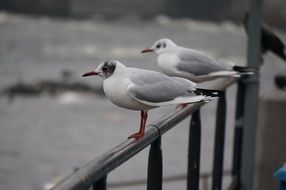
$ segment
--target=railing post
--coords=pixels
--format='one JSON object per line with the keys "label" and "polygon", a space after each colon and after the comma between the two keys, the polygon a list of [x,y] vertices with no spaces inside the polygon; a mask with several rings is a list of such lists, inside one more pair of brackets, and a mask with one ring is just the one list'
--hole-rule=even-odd
{"label": "railing post", "polygon": [[200,113],[200,109],[197,110],[197,111],[192,114],[192,118],[190,123],[189,136],[188,160],[187,184],[187,190],[198,190],[199,188],[200,162],[200,158],[201,138],[201,126]]}
{"label": "railing post", "polygon": [[[245,84],[245,90],[244,97],[245,95],[244,108],[243,130],[242,147],[241,172],[241,178],[240,189],[245,190],[254,189],[253,183],[254,175],[255,146],[256,136],[257,114],[258,101],[259,81],[259,70],[254,74],[249,76],[244,80]],[[249,7],[248,37],[248,45],[247,66],[259,68],[260,64],[260,59],[261,47],[260,43],[261,37],[261,12],[262,0],[250,0]]]}
{"label": "railing post", "polygon": [[103,177],[95,183],[93,184],[92,189],[93,190],[106,190],[106,180],[107,176],[105,176]]}
{"label": "railing post", "polygon": [[244,99],[244,85],[242,81],[240,80],[237,85],[237,94],[236,107],[235,124],[234,133],[233,152],[232,172],[232,175],[233,179],[236,178],[237,182],[235,189],[239,189],[240,180],[241,160],[242,146],[243,122]]}
{"label": "railing post", "polygon": [[216,126],[215,136],[214,153],[213,166],[212,187],[213,190],[221,190],[222,183],[223,167],[224,146],[225,134],[226,114],[226,102],[225,91],[223,91],[218,101],[217,109]]}
{"label": "railing post", "polygon": [[162,188],[162,160],[161,141],[161,137],[157,137],[159,138],[157,139],[151,144],[149,153],[148,166],[147,187],[147,190],[161,190]]}

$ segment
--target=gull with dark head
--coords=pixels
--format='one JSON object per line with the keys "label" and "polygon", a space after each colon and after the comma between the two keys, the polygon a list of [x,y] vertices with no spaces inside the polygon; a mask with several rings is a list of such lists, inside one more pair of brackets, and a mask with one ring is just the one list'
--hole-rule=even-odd
{"label": "gull with dark head", "polygon": [[204,53],[200,51],[179,46],[169,39],[166,38],[156,41],[152,47],[144,50],[140,53],[154,52],[157,56],[157,61],[158,65],[163,72],[169,76],[173,76],[185,78],[190,80],[194,82],[202,82],[214,79],[221,77],[238,77],[243,74],[252,74],[253,69],[245,67],[236,66],[232,63],[225,62],[221,60],[217,60],[210,57]]}
{"label": "gull with dark head", "polygon": [[103,62],[93,71],[84,74],[83,77],[98,75],[104,79],[103,88],[106,95],[115,105],[128,109],[141,111],[141,116],[140,131],[128,137],[138,139],[142,138],[144,134],[148,110],[161,106],[192,103],[211,100],[214,97],[218,96],[219,92],[214,90],[202,89],[195,88],[196,84],[186,79],[174,77],[169,77],[160,73],[153,71],[140,69],[131,67],[127,67],[118,61],[116,60],[109,60]]}

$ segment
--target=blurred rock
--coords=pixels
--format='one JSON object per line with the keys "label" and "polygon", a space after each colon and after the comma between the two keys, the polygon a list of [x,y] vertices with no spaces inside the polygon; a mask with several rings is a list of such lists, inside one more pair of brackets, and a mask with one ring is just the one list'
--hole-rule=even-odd
{"label": "blurred rock", "polygon": [[87,84],[78,82],[74,82],[63,80],[64,81],[46,80],[42,80],[34,83],[30,83],[20,82],[13,84],[4,88],[0,91],[0,94],[8,96],[10,100],[11,100],[17,96],[37,96],[42,94],[45,93],[51,96],[54,96],[60,93],[70,92],[85,93],[89,93],[94,94],[100,96],[104,96],[104,94],[102,86],[97,86],[93,87]]}

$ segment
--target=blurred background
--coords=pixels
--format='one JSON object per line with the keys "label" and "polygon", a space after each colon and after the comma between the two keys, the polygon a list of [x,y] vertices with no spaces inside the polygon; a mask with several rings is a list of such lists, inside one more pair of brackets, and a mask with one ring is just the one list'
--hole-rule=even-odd
{"label": "blurred background", "polygon": [[[201,50],[216,58],[231,61],[238,65],[246,65],[246,49],[247,37],[242,25],[242,20],[248,6],[248,1],[206,0],[157,0],[151,1],[132,0],[1,0],[0,5],[0,161],[0,189],[13,189],[32,190],[45,189],[48,182],[53,182],[69,174],[74,170],[120,143],[139,128],[139,112],[130,111],[117,107],[106,99],[102,90],[102,79],[95,77],[81,79],[82,74],[95,68],[102,61],[110,58],[117,59],[126,65],[158,71],[155,55],[142,55],[139,51],[150,46],[159,38],[168,37],[179,45]],[[188,121],[184,121],[165,135],[162,140],[164,156],[164,176],[186,175],[188,131]],[[285,91],[276,88],[273,81],[274,75],[286,73],[286,64],[279,58],[268,52],[264,57],[264,63],[261,69],[260,97],[265,97],[285,99]],[[210,173],[212,169],[212,160],[216,101],[202,108],[202,172]],[[284,42],[286,42],[286,1],[282,0],[263,1],[263,19]],[[146,178],[147,153],[146,149],[110,174],[108,182],[130,181]],[[231,164],[236,86],[232,86],[228,91],[228,111],[225,162],[225,170],[230,170]],[[164,107],[150,111],[148,122],[156,121],[165,114],[174,111],[175,107]],[[183,180],[164,184],[164,189],[184,189],[187,183]],[[123,187],[120,189],[145,189],[144,184],[132,187]],[[204,86],[214,86],[219,80],[201,85]],[[224,185],[229,183],[226,177]]]}

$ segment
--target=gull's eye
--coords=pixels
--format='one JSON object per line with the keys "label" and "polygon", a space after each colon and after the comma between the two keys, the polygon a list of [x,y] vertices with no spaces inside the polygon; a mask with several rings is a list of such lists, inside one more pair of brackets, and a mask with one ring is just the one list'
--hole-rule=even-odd
{"label": "gull's eye", "polygon": [[108,72],[109,71],[109,67],[108,66],[104,66],[102,69],[103,72]]}
{"label": "gull's eye", "polygon": [[163,43],[163,47],[166,48],[166,43]]}
{"label": "gull's eye", "polygon": [[161,44],[157,44],[156,47],[158,50],[161,46]]}

